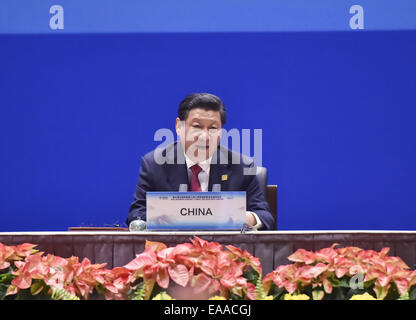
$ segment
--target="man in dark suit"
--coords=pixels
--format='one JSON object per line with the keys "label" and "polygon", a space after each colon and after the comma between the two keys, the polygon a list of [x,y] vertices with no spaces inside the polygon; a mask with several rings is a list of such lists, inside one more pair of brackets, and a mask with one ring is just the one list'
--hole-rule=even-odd
{"label": "man in dark suit", "polygon": [[142,159],[138,183],[133,203],[131,204],[127,221],[128,225],[136,219],[146,220],[146,191],[179,191],[182,186],[188,186],[187,191],[212,191],[214,186],[220,186],[220,191],[246,191],[247,203],[246,222],[248,226],[257,229],[274,229],[275,223],[264,194],[255,175],[255,164],[252,159],[219,145],[222,128],[226,120],[225,108],[221,100],[212,94],[204,93],[190,94],[180,103],[176,125],[176,131],[181,140],[161,149],[159,148],[145,155]]}

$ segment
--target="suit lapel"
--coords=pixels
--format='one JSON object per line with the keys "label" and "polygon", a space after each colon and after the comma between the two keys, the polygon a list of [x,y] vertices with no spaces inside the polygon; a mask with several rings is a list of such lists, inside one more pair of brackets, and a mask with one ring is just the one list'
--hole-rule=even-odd
{"label": "suit lapel", "polygon": [[[167,155],[168,161],[166,165],[167,171],[168,182],[171,187],[172,191],[179,191],[180,184],[184,184],[188,185],[188,176],[187,167],[185,162],[184,153],[180,142],[176,142],[173,146],[174,152]],[[173,156],[174,158],[173,160],[169,157]]]}

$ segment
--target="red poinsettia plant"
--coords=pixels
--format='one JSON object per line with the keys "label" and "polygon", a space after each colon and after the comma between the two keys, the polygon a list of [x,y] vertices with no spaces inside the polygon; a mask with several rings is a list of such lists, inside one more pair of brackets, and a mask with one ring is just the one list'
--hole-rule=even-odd
{"label": "red poinsettia plant", "polygon": [[349,299],[354,295],[367,293],[378,299],[416,299],[416,293],[415,286],[416,282],[416,273],[409,268],[400,257],[388,256],[389,248],[384,248],[379,252],[372,250],[365,250],[355,247],[335,248],[337,243],[328,248],[325,248],[316,252],[299,249],[287,258],[294,264],[278,266],[278,268],[264,277],[263,282],[264,290],[276,298],[281,297],[283,293],[296,294],[305,293],[314,299]]}
{"label": "red poinsettia plant", "polygon": [[144,252],[140,254],[127,265],[109,270],[105,268],[106,264],[92,264],[89,259],[85,258],[80,262],[78,257],[63,258],[33,250],[36,245],[26,244],[17,247],[0,245],[0,294],[3,287],[3,293],[0,298],[15,296],[19,298],[37,297],[43,299],[51,297],[88,299],[92,294],[103,295],[107,299],[150,299],[165,289],[178,298],[195,298],[204,299],[214,295],[219,295],[226,298],[241,299],[257,299],[255,283],[261,281],[261,265],[260,260],[247,252],[233,246],[227,246],[225,251],[220,243],[206,241],[195,236],[190,243],[180,244],[174,247],[167,247],[164,243],[147,241]]}
{"label": "red poinsettia plant", "polygon": [[105,294],[106,298],[123,298],[123,293],[128,290],[126,287],[126,280],[130,274],[125,268],[116,268],[112,270],[105,269],[106,264],[91,264],[90,260],[85,258],[80,262],[78,257],[71,257],[66,259],[56,256],[50,254],[46,255],[33,249],[36,245],[26,243],[18,246],[7,246],[0,243],[0,299],[7,297],[14,296],[18,299],[24,299],[36,297],[40,299],[46,299],[56,294],[60,297],[65,298],[79,298],[88,299],[90,295],[95,289]]}
{"label": "red poinsettia plant", "polygon": [[[171,279],[174,284],[168,291],[174,296],[185,298],[194,297],[192,298],[206,299],[213,295],[219,295],[226,298],[256,299],[255,279],[260,278],[262,273],[260,260],[249,253],[233,246],[226,246],[227,250],[223,250],[222,245],[216,242],[209,242],[195,236],[190,243],[181,244],[168,248],[163,243],[155,242],[146,242],[145,251],[124,267],[132,272],[129,282],[134,283],[138,280],[144,285],[144,298],[147,299],[161,290],[168,289]],[[154,290],[156,283],[159,288]]]}
{"label": "red poinsettia plant", "polygon": [[164,243],[147,241],[143,252],[125,266],[106,270],[106,264],[93,264],[86,257],[80,262],[78,257],[63,258],[35,250],[36,245],[24,243],[18,246],[7,246],[0,243],[0,299],[89,299],[93,298],[118,299],[164,299],[169,296],[178,299],[206,299],[214,297],[225,299],[352,299],[416,299],[416,271],[412,271],[399,257],[388,256],[389,248],[384,248],[379,252],[352,247],[336,248],[337,244],[315,252],[300,249],[287,258],[294,263],[280,266],[262,279],[262,267],[259,259],[248,252],[230,245],[224,247],[216,242],[209,242],[195,236],[189,243],[178,244],[174,247],[167,247]]}

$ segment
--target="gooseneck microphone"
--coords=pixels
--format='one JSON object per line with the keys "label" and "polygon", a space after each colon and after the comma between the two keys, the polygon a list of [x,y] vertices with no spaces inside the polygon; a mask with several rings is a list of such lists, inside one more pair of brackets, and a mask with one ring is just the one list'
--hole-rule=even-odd
{"label": "gooseneck microphone", "polygon": [[129,226],[129,231],[141,231],[146,230],[146,221],[139,219],[132,221]]}

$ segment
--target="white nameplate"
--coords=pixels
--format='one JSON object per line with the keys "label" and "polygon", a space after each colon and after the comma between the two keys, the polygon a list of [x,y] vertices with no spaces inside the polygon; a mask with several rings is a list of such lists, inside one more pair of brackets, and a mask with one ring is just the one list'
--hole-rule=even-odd
{"label": "white nameplate", "polygon": [[152,230],[240,230],[245,222],[246,206],[246,191],[226,191],[224,192],[147,192],[146,196],[147,218],[147,229]]}

